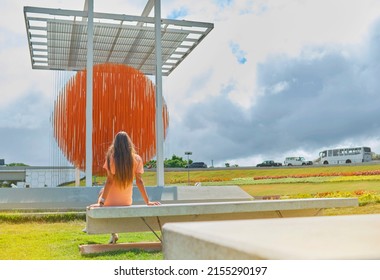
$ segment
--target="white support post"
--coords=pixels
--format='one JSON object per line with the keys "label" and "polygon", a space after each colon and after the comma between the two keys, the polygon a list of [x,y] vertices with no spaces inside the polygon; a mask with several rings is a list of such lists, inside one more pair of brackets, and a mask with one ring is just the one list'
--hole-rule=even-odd
{"label": "white support post", "polygon": [[80,186],[80,170],[79,168],[75,168],[75,186]]}
{"label": "white support post", "polygon": [[164,186],[164,172],[163,143],[164,137],[163,114],[162,81],[162,53],[161,30],[161,5],[160,0],[155,0],[154,10],[155,20],[155,47],[156,69],[156,120],[156,147],[157,157],[156,155],[157,165],[156,173],[157,179],[157,186]]}
{"label": "white support post", "polygon": [[92,113],[93,109],[93,27],[94,5],[94,0],[88,0],[88,11],[87,34],[87,63],[86,86],[87,90],[86,91],[86,166],[85,170],[86,176],[86,187],[92,187],[92,170],[93,160],[92,141],[93,119]]}

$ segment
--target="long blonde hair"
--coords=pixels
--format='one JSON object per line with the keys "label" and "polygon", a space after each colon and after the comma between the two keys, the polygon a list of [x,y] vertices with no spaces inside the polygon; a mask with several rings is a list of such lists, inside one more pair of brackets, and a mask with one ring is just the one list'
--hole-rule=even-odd
{"label": "long blonde hair", "polygon": [[118,182],[122,183],[123,188],[127,183],[128,185],[132,184],[134,176],[134,157],[136,153],[135,150],[134,145],[129,136],[126,132],[120,130],[116,135],[106,155],[108,168],[110,171],[110,162],[112,157],[115,164],[115,172],[114,179]]}

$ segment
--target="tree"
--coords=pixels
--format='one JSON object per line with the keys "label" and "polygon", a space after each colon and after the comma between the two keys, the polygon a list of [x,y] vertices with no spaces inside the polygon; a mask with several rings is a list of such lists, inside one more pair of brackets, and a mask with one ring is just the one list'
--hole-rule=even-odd
{"label": "tree", "polygon": [[375,154],[377,153],[372,152],[372,160],[379,160],[380,158],[380,154]]}
{"label": "tree", "polygon": [[6,166],[29,166],[27,164],[21,163],[9,163],[11,164],[6,164]]}
{"label": "tree", "polygon": [[[173,154],[172,158],[164,160],[164,167],[169,168],[183,168],[192,163],[192,160],[189,160],[189,163],[181,157],[174,155]],[[157,163],[156,160],[151,160],[145,164],[145,167],[148,168],[155,168],[157,167]]]}
{"label": "tree", "polygon": [[173,155],[171,159],[165,159],[164,161],[164,165],[165,167],[176,168],[184,168],[188,164],[186,160],[185,160],[181,157],[174,155]]}

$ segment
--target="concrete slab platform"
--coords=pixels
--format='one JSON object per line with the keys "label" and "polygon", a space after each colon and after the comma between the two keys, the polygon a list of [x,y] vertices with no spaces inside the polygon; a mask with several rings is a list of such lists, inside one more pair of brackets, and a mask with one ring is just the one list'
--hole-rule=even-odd
{"label": "concrete slab platform", "polygon": [[380,259],[380,215],[356,215],[352,216],[330,216],[275,219],[248,220],[180,223],[168,223],[163,226],[163,251],[165,259],[179,259],[184,260],[195,259],[199,260],[238,259],[296,260],[309,259],[323,259],[328,260],[337,259],[341,260],[352,259],[359,260]]}

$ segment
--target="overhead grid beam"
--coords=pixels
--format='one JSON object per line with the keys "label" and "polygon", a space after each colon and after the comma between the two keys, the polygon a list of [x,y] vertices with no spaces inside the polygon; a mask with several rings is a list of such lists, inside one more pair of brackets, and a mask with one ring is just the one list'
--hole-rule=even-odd
{"label": "overhead grid beam", "polygon": [[[86,23],[87,15],[86,11],[57,10],[45,8],[25,7],[24,11],[32,64],[33,69],[46,69],[72,71],[83,70],[86,66]],[[154,0],[150,0],[142,16],[100,13],[94,13],[94,63],[123,63],[126,58],[129,65],[141,71],[147,75],[155,75],[155,58],[154,53],[155,43],[154,18],[148,16]],[[199,43],[212,29],[213,25],[208,23],[178,20],[161,19],[162,37],[161,35],[163,61],[162,68],[162,75],[167,76],[183,61],[183,57],[192,51]],[[42,61],[35,59],[35,55],[45,55],[50,59]],[[139,41],[138,48],[132,46]]]}
{"label": "overhead grid beam", "polygon": [[[133,41],[131,48],[130,46],[130,51],[131,55],[127,55],[124,60],[123,63],[128,65],[130,62],[133,56],[138,50],[139,46],[141,46],[142,36],[144,31],[145,30],[140,28],[141,26],[142,28],[145,23],[142,21],[138,21],[136,25],[139,29],[138,35],[137,35]],[[154,6],[154,1],[156,0],[149,0],[146,5],[142,13],[141,17],[148,17],[151,11]],[[145,64],[146,61],[149,56],[149,54],[148,53],[142,63],[140,63],[140,67]]]}

